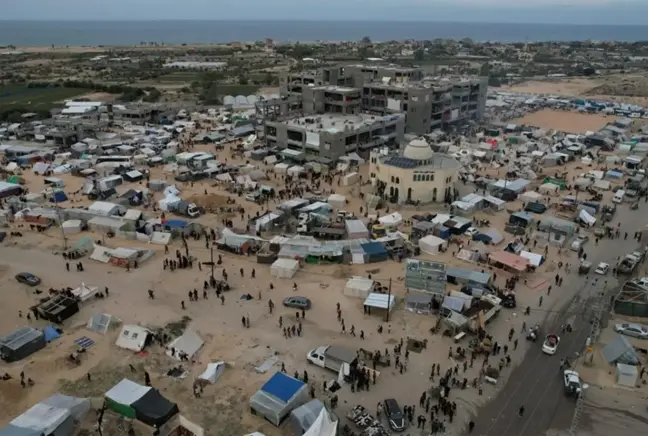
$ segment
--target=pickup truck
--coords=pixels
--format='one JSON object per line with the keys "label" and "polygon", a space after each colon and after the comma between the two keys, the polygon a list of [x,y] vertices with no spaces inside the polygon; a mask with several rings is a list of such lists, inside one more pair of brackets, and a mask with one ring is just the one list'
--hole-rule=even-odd
{"label": "pickup truck", "polygon": [[307,360],[312,364],[335,372],[339,372],[341,367],[346,363],[350,365],[357,357],[357,352],[341,347],[332,345],[330,346],[322,346],[312,350],[307,355]]}

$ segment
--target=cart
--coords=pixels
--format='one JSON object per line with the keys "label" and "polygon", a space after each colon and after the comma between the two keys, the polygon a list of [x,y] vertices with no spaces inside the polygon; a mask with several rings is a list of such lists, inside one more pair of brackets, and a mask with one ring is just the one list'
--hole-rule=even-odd
{"label": "cart", "polygon": [[591,269],[592,265],[592,263],[588,261],[584,260],[583,259],[580,263],[578,271],[579,275],[585,275],[589,273]]}

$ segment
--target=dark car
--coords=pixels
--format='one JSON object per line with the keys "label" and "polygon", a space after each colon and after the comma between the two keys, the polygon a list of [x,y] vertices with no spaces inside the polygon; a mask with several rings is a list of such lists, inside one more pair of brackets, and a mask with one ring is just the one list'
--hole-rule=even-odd
{"label": "dark car", "polygon": [[384,399],[384,406],[385,416],[387,417],[389,425],[392,430],[396,432],[401,432],[405,430],[406,426],[406,422],[402,411],[395,399]]}
{"label": "dark car", "polygon": [[283,301],[283,305],[287,307],[301,309],[311,309],[311,302],[308,298],[304,297],[296,296],[291,297],[286,297]]}
{"label": "dark car", "polygon": [[40,284],[41,283],[41,279],[34,275],[30,273],[26,272],[21,272],[15,276],[16,280],[21,283],[31,286],[36,286]]}

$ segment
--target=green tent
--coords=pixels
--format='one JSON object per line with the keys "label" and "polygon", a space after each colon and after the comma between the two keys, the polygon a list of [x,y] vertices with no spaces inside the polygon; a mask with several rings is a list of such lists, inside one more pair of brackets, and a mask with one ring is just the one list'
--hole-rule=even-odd
{"label": "green tent", "polygon": [[132,406],[135,402],[147,394],[151,387],[142,386],[127,379],[123,379],[106,393],[105,396],[107,407],[118,414],[131,419],[136,419],[136,411]]}
{"label": "green tent", "polygon": [[14,175],[8,177],[7,182],[16,184],[20,184],[20,179],[18,176]]}
{"label": "green tent", "polygon": [[543,185],[545,183],[550,183],[559,186],[561,190],[565,190],[567,188],[567,184],[565,180],[550,177],[546,177],[543,181]]}

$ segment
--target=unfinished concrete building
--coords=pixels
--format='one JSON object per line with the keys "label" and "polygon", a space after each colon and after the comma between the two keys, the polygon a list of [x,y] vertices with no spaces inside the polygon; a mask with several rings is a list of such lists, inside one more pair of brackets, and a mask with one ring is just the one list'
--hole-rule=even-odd
{"label": "unfinished concrete building", "polygon": [[364,114],[351,115],[335,114],[316,115],[293,118],[283,121],[270,121],[266,120],[264,128],[266,142],[269,147],[279,147],[285,157],[298,162],[313,161],[331,165],[341,157],[350,153],[355,152],[362,156],[368,157],[369,151],[374,148],[386,146],[393,147],[399,145],[404,136],[405,116],[401,114],[387,115],[383,116]]}

